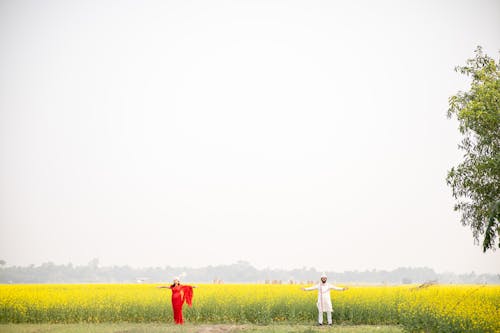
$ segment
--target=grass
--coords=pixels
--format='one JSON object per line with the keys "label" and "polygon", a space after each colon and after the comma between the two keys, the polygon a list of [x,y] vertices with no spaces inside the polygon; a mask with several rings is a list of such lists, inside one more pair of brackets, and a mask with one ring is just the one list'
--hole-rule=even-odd
{"label": "grass", "polygon": [[293,325],[282,324],[276,325],[238,325],[216,324],[212,325],[194,324],[179,325],[151,323],[147,324],[125,323],[105,323],[101,324],[0,324],[0,333],[7,333],[85,333],[175,333],[228,333],[232,332],[249,333],[273,332],[278,333],[365,333],[373,332],[384,333],[403,333],[402,328],[395,326],[373,325],[348,326],[340,325],[329,326]]}

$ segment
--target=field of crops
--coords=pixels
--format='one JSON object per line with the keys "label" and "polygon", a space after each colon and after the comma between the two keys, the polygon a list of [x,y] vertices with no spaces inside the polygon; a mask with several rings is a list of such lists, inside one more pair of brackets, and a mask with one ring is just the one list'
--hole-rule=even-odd
{"label": "field of crops", "polygon": [[[430,286],[422,289],[411,286],[390,286],[362,287],[352,286],[348,291],[332,292],[334,308],[334,322],[348,324],[400,324],[409,331],[450,332],[500,332],[500,286]],[[0,323],[9,323],[152,322],[173,322],[169,289],[158,289],[153,285],[93,284],[89,285],[0,285]],[[281,323],[313,323],[317,316],[315,303],[317,295],[315,291],[303,292],[298,285],[251,285],[247,284],[233,285],[202,285],[196,289],[192,308],[185,307],[184,314],[186,322],[199,323],[254,323],[258,324]]]}

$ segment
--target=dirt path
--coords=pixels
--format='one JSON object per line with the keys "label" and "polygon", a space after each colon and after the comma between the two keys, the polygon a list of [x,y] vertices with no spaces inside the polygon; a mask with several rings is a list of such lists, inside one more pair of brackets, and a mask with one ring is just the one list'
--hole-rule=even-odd
{"label": "dirt path", "polygon": [[245,324],[241,325],[229,324],[188,324],[181,326],[172,324],[152,323],[104,323],[102,324],[0,324],[0,333],[307,333],[403,333],[403,328],[396,326],[384,326],[368,325],[356,326],[348,325],[344,326],[340,325],[318,327],[313,325],[284,324],[280,325],[261,325]]}
{"label": "dirt path", "polygon": [[224,333],[237,332],[241,331],[245,329],[245,325],[227,325],[222,324],[218,325],[202,325],[195,331],[198,333]]}

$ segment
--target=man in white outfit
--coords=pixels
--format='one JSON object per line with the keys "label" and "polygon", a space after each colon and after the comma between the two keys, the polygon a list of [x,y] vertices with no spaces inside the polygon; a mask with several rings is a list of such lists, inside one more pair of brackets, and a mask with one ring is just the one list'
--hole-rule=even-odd
{"label": "man in white outfit", "polygon": [[318,298],[317,305],[319,313],[318,320],[318,324],[321,325],[323,324],[323,312],[327,312],[327,317],[328,325],[332,325],[332,310],[333,312],[332,305],[330,295],[330,290],[334,290],[341,291],[347,290],[347,288],[341,288],[327,283],[327,277],[324,273],[321,277],[321,282],[314,286],[307,288],[301,288],[305,291],[318,290]]}

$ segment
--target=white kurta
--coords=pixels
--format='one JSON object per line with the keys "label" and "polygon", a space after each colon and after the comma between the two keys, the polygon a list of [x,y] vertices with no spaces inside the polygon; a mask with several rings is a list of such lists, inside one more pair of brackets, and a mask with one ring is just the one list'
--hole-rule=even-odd
{"label": "white kurta", "polygon": [[317,306],[319,311],[322,312],[333,312],[330,294],[330,290],[342,290],[344,289],[327,283],[321,283],[314,286],[304,289],[309,291],[314,290],[318,290],[318,297]]}

